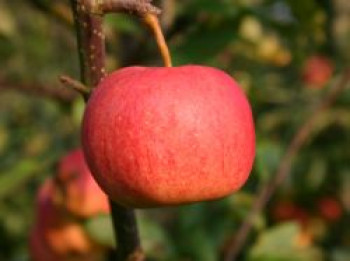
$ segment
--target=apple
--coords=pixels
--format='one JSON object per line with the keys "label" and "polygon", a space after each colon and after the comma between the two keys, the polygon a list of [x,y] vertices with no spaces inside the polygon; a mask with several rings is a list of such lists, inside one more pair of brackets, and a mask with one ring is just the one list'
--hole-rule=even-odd
{"label": "apple", "polygon": [[58,173],[56,179],[58,182],[58,186],[61,190],[62,198],[62,203],[64,204],[68,211],[78,216],[87,217],[102,213],[107,215],[109,212],[109,205],[107,195],[102,191],[93,178],[85,161],[83,153],[81,149],[77,149],[70,152],[60,160],[58,168]]}
{"label": "apple", "polygon": [[303,68],[302,76],[304,81],[309,87],[314,88],[321,88],[325,86],[328,82],[332,76],[334,68],[332,62],[326,57],[319,55],[316,55],[309,57],[306,61]]}
{"label": "apple", "polygon": [[39,234],[36,227],[31,232],[29,238],[29,250],[31,259],[29,260],[36,261],[91,261],[102,260],[103,255],[98,252],[87,253],[81,254],[74,253],[70,253],[62,255],[55,253],[45,240],[45,239],[41,237],[40,232]]}
{"label": "apple", "polygon": [[83,121],[82,132],[82,142],[86,160],[97,182],[111,199],[125,206],[141,208],[174,205],[217,199],[226,196],[239,189],[246,181],[251,170],[255,154],[255,133],[251,109],[248,101],[240,87],[229,75],[217,69],[203,66],[188,65],[180,67],[129,67],[116,71],[104,78],[93,92],[88,102]]}
{"label": "apple", "polygon": [[74,260],[78,261],[83,260],[96,260],[96,256],[100,256],[104,254],[105,249],[88,237],[78,220],[80,218],[87,218],[102,213],[109,213],[109,204],[106,194],[99,187],[94,180],[85,162],[81,149],[77,149],[69,153],[59,162],[58,173],[55,178],[46,180],[39,191],[37,201],[37,213],[36,222],[31,232],[29,240],[30,251],[32,259],[36,261],[47,260]]}
{"label": "apple", "polygon": [[273,220],[277,222],[281,222],[294,220],[304,227],[308,224],[309,220],[309,215],[306,210],[299,206],[293,202],[289,201],[282,201],[275,203],[273,207],[271,212]]}
{"label": "apple", "polygon": [[50,179],[44,183],[39,192],[37,202],[37,213],[36,222],[30,236],[31,248],[33,257],[40,252],[52,255],[52,258],[45,260],[55,260],[53,256],[82,255],[98,251],[101,247],[90,239],[76,219],[70,215],[65,210],[54,204],[55,183]]}
{"label": "apple", "polygon": [[324,219],[330,222],[334,222],[338,221],[341,217],[343,213],[343,211],[339,201],[334,198],[330,197],[324,197],[320,199],[319,199],[317,203],[317,207],[320,214]]}
{"label": "apple", "polygon": [[52,251],[45,241],[40,235],[38,231],[38,226],[37,226],[30,232],[29,241],[29,250],[31,258],[31,260],[36,261],[45,261],[49,260],[54,261],[59,261],[63,259],[58,255]]}

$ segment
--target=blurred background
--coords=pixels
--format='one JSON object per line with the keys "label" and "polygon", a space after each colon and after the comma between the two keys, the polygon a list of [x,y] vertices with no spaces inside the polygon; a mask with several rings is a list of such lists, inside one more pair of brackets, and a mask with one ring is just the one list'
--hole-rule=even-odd
{"label": "blurred background", "polygon": [[[256,122],[257,152],[254,168],[249,180],[241,191],[223,200],[173,208],[138,211],[143,243],[149,260],[206,261],[222,260],[229,249],[239,227],[245,219],[259,190],[274,175],[293,136],[309,116],[313,108],[337,83],[350,62],[350,0],[162,0],[153,3],[163,9],[161,20],[172,54],[175,66],[192,63],[214,66],[223,69],[237,79],[251,101]],[[57,79],[59,75],[68,74],[78,79],[79,73],[75,34],[68,0],[32,0],[12,1],[0,0],[0,260],[29,260],[28,237],[36,216],[35,200],[38,189],[47,178],[56,174],[58,160],[80,144],[79,129],[84,106],[84,101],[73,92],[60,85]],[[254,222],[252,232],[238,260],[280,261],[319,260],[343,261],[350,260],[350,92],[347,87],[335,103],[318,118],[309,137],[293,162],[289,176],[278,189],[265,209]],[[125,66],[138,64],[153,66],[162,65],[155,41],[139,20],[128,15],[107,15],[105,22],[108,56],[106,63],[109,71]],[[113,236],[109,230],[110,221],[105,215],[83,221],[82,227],[93,239],[110,247]]]}

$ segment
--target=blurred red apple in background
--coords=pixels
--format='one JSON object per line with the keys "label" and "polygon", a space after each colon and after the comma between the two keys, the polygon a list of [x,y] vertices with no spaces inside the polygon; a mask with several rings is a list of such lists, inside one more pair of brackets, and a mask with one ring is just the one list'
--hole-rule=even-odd
{"label": "blurred red apple in background", "polygon": [[33,260],[37,261],[46,260],[54,261],[57,260],[77,261],[100,260],[99,257],[103,256],[105,252],[105,248],[92,240],[85,232],[82,225],[79,221],[83,218],[89,218],[102,213],[109,214],[109,203],[106,195],[98,186],[94,180],[84,160],[82,151],[78,149],[69,153],[59,162],[58,173],[54,179],[48,179],[41,187],[37,196],[36,209],[36,217],[35,224],[31,232],[29,240],[30,253]]}
{"label": "blurred red apple in background", "polygon": [[62,188],[63,197],[62,200],[67,210],[76,215],[87,217],[101,213],[109,214],[109,205],[107,196],[99,187],[92,176],[84,159],[83,153],[81,149],[77,149],[67,154],[59,163],[58,170],[57,180],[59,184],[59,188]]}
{"label": "blurred red apple in background", "polygon": [[53,180],[47,180],[43,185],[39,192],[37,203],[37,212],[36,223],[32,232],[36,234],[30,236],[34,239],[47,243],[47,252],[52,252],[58,255],[64,255],[73,253],[78,254],[86,253],[92,250],[95,246],[94,242],[87,236],[80,225],[68,214],[62,209],[55,205],[53,199],[55,191]]}
{"label": "blurred red apple in background", "polygon": [[306,61],[304,65],[302,75],[304,82],[308,85],[313,88],[320,88],[324,87],[324,85],[328,83],[328,82],[332,76],[334,68],[332,62],[326,57],[319,55],[316,55],[309,57]]}
{"label": "blurred red apple in background", "polygon": [[113,73],[106,77],[93,92],[85,112],[82,131],[82,139],[85,156],[95,178],[106,193],[115,201],[125,206],[138,207],[154,207],[217,199],[225,196],[237,190],[245,183],[251,170],[255,153],[255,134],[251,108],[244,94],[236,82],[227,74],[217,69],[201,66],[185,66],[170,68],[156,68],[134,67],[124,68]]}
{"label": "blurred red apple in background", "polygon": [[48,261],[46,260],[55,261],[62,261],[62,257],[55,253],[53,251],[47,244],[47,243],[38,230],[39,226],[38,225],[30,232],[29,243],[30,255],[32,260],[35,261]]}
{"label": "blurred red apple in background", "polygon": [[335,222],[339,220],[341,217],[343,212],[340,203],[336,199],[329,197],[325,197],[320,199],[317,203],[317,208],[321,216],[322,217],[326,220],[331,222]]}
{"label": "blurred red apple in background", "polygon": [[273,220],[278,222],[289,221],[293,220],[297,222],[304,227],[305,226],[306,226],[309,220],[309,215],[306,210],[299,206],[293,202],[287,201],[281,201],[274,204],[271,211],[271,215]]}

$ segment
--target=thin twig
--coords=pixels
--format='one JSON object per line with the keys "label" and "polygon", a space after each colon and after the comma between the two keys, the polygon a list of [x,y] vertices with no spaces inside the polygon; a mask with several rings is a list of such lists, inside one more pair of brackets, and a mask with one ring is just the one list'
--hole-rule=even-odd
{"label": "thin twig", "polygon": [[145,14],[156,14],[154,15],[160,14],[160,9],[152,5],[152,0],[102,0],[98,1],[94,0],[81,0],[82,7],[83,5],[85,13],[101,15],[109,13],[123,13],[121,12],[129,13],[137,15],[141,17]]}
{"label": "thin twig", "polygon": [[85,95],[89,95],[91,91],[91,89],[82,83],[76,80],[75,80],[68,76],[64,75],[63,75],[59,77],[60,82],[66,86],[73,89],[84,96]]}
{"label": "thin twig", "polygon": [[160,14],[161,10],[151,4],[152,0],[107,0],[106,3],[103,8],[104,13],[117,12],[124,12],[133,13],[137,15],[142,16],[145,14],[156,14],[154,15]]}
{"label": "thin twig", "polygon": [[5,91],[14,90],[26,93],[26,94],[50,98],[61,101],[66,102],[71,102],[76,98],[76,94],[68,89],[60,86],[43,85],[38,83],[19,83],[6,81],[5,79],[0,78],[0,91]]}
{"label": "thin twig", "polygon": [[258,194],[248,215],[239,229],[236,234],[235,239],[229,247],[224,261],[232,261],[236,259],[241,250],[244,246],[248,236],[252,227],[252,224],[257,215],[261,212],[277,188],[287,177],[290,172],[294,158],[303,145],[307,140],[312,132],[314,125],[318,118],[325,110],[329,108],[347,85],[350,80],[350,68],[343,73],[343,74],[339,82],[331,90],[328,94],[319,104],[305,122],[299,129],[294,136],[281,161],[277,169],[276,173],[268,183],[264,186],[262,188]]}

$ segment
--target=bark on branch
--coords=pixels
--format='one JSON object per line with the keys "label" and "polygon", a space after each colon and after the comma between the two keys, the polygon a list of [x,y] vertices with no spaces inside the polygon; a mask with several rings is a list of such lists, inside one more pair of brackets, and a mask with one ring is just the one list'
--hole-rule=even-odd
{"label": "bark on branch", "polygon": [[81,11],[91,14],[101,15],[109,13],[118,13],[123,12],[135,14],[139,16],[142,16],[146,14],[160,14],[160,9],[152,5],[152,0],[80,0],[79,3]]}
{"label": "bark on branch", "polygon": [[[109,12],[129,12],[144,17],[148,15],[156,15],[160,11],[152,5],[150,0],[71,0],[71,4],[74,16],[75,25],[76,25],[82,83],[80,84],[70,78],[64,77],[61,80],[75,89],[84,92],[84,96],[87,101],[89,97],[89,93],[84,86],[88,86],[93,89],[106,74],[104,65],[105,61],[105,37],[102,26],[103,20],[103,15]],[[138,232],[136,218],[134,210],[121,206],[110,200],[112,212],[112,218],[118,246],[117,253],[112,260],[125,261],[141,261],[145,259],[141,248]],[[155,30],[154,33],[161,41],[164,40],[159,37],[159,31]],[[159,22],[155,24],[153,20],[149,24],[152,26],[159,26]],[[171,63],[169,59],[168,63]]]}

